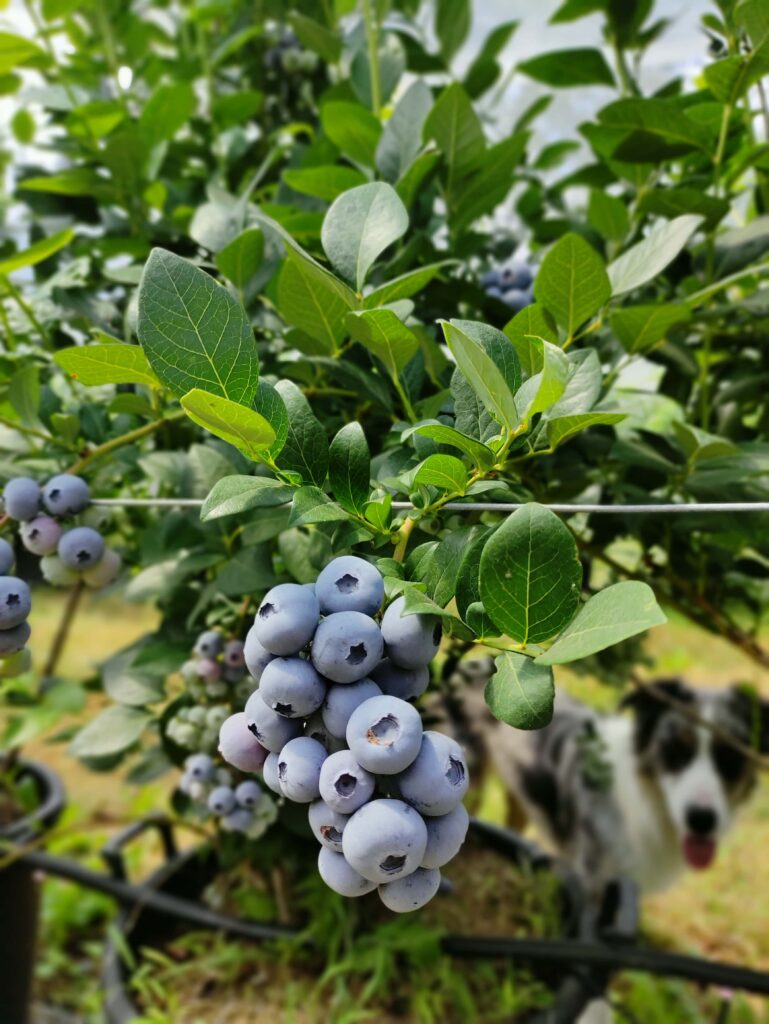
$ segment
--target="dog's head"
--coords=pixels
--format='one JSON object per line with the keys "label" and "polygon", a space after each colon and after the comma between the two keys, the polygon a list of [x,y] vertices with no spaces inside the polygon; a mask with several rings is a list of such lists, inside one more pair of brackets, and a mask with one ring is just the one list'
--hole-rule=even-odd
{"label": "dog's head", "polygon": [[[656,786],[681,846],[683,858],[690,867],[701,870],[713,862],[719,842],[732,823],[736,810],[747,798],[755,783],[755,762],[729,742],[730,737],[760,752],[769,751],[769,702],[758,699],[747,689],[737,686],[724,690],[704,691],[690,687],[677,679],[655,681],[654,686],[667,700],[657,698],[649,689],[638,689],[622,702],[635,713],[635,748],[641,770]],[[703,720],[719,727],[718,735],[687,713],[687,709]],[[680,709],[671,706],[670,700],[678,702]]]}

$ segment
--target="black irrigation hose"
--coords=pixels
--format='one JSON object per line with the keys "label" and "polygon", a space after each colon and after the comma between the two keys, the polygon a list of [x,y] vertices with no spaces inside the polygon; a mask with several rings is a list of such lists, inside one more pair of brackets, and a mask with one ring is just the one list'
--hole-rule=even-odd
{"label": "black irrigation hose", "polygon": [[[578,964],[610,970],[637,970],[656,975],[675,977],[701,983],[769,995],[769,974],[712,960],[631,946],[612,946],[578,940],[491,938],[448,935],[442,941],[442,948],[449,955],[473,959],[518,959],[529,962],[559,964],[572,969]],[[48,874],[67,879],[105,894],[128,908],[143,907],[174,916],[181,921],[253,941],[269,939],[301,939],[300,933],[288,927],[262,924],[217,913],[191,901],[162,893],[146,886],[136,886],[81,866],[74,861],[37,851],[22,854],[22,861]]]}

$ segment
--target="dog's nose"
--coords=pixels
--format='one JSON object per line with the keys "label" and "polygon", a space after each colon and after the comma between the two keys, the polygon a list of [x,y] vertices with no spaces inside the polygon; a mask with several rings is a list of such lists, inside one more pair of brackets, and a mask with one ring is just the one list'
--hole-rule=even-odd
{"label": "dog's nose", "polygon": [[710,835],[715,829],[717,822],[717,818],[715,813],[710,807],[696,806],[690,806],[686,812],[686,822],[687,826],[693,835],[703,837]]}

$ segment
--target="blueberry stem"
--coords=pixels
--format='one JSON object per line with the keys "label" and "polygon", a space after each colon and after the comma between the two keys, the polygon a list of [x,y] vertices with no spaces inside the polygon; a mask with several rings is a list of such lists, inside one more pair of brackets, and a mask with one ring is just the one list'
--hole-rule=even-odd
{"label": "blueberry stem", "polygon": [[70,629],[75,617],[81,596],[85,587],[84,581],[80,578],[74,585],[71,590],[54,637],[42,674],[43,679],[48,679],[54,675],[69,634]]}
{"label": "blueberry stem", "polygon": [[120,436],[107,441],[88,452],[68,469],[67,473],[74,474],[79,473],[93,461],[123,446],[143,438],[168,423],[186,416],[186,412],[182,409],[171,413],[159,419]]}

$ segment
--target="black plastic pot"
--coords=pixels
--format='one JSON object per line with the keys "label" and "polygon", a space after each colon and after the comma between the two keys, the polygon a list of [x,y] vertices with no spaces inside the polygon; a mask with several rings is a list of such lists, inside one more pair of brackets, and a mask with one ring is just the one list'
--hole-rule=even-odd
{"label": "black plastic pot", "polygon": [[[176,852],[167,822],[150,820],[135,826],[113,840],[105,851],[105,858],[115,878],[125,882],[124,846],[149,826],[158,826],[161,830],[167,857],[166,863],[143,882],[142,889],[185,901],[198,901],[202,892],[215,875],[217,867],[213,853],[204,847],[180,854]],[[630,889],[614,888],[604,908],[605,921],[590,910],[576,877],[558,870],[562,881],[562,930],[564,939],[591,941],[616,929],[615,938],[634,938],[637,917],[635,893]],[[601,965],[585,966],[539,961],[527,964],[538,978],[546,983],[554,993],[553,1007],[527,1017],[527,1024],[571,1024],[590,1000],[604,994],[610,973]],[[163,945],[189,927],[190,923],[158,908],[139,905],[121,910],[117,924],[123,943],[135,953],[142,947]],[[129,972],[116,943],[109,941],[104,962],[105,1018],[108,1024],[129,1024],[141,1015],[128,990]],[[518,864],[536,869],[552,869],[553,863],[539,849],[512,832],[474,821],[471,828],[477,840]],[[490,955],[484,946],[486,940],[475,937],[454,935],[445,937],[446,955],[483,959]],[[222,917],[222,929],[236,933]],[[274,934],[292,934],[276,926]]]}
{"label": "black plastic pot", "polygon": [[[0,1008],[3,1024],[28,1024],[29,1019],[39,919],[39,884],[33,867],[21,860],[16,860],[0,872]],[[21,765],[20,774],[33,779],[39,795],[36,809],[0,830],[0,839],[21,847],[36,839],[55,824],[64,809],[66,798],[63,785],[58,775],[40,763],[26,762]]]}

